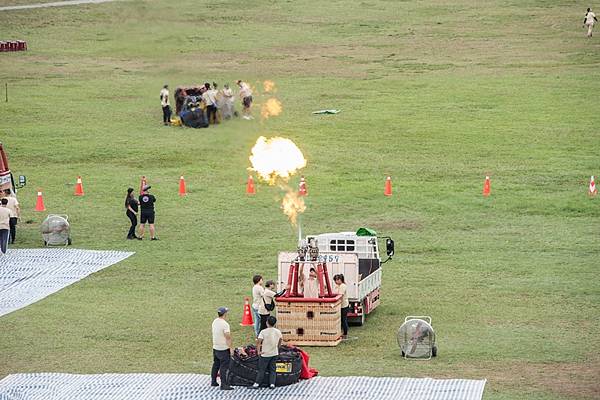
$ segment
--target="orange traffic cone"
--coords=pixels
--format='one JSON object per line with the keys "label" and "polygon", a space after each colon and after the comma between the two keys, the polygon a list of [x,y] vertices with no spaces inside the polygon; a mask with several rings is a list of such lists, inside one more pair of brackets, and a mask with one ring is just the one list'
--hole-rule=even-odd
{"label": "orange traffic cone", "polygon": [[256,193],[254,183],[253,177],[250,175],[248,178],[246,189],[246,193],[252,195]]}
{"label": "orange traffic cone", "polygon": [[299,191],[298,195],[301,196],[307,196],[308,192],[307,194],[306,182],[304,176],[301,176],[300,182],[299,185]]}
{"label": "orange traffic cone", "polygon": [[37,200],[36,204],[35,211],[44,211],[46,210],[43,199],[42,193],[43,192],[39,191],[37,193]]}
{"label": "orange traffic cone", "polygon": [[250,298],[246,297],[244,303],[243,317],[240,325],[243,326],[252,326],[254,325],[252,315],[252,313],[250,309],[249,299]]}
{"label": "orange traffic cone", "polygon": [[179,187],[179,195],[181,196],[185,196],[187,193],[186,189],[186,185],[185,181],[184,176],[180,176]]}
{"label": "orange traffic cone", "polygon": [[594,176],[591,176],[590,182],[589,185],[589,193],[588,191],[589,196],[596,196],[597,194],[597,190],[594,179]]}
{"label": "orange traffic cone", "polygon": [[81,176],[78,176],[75,187],[75,190],[74,195],[77,196],[84,196],[84,194]]}
{"label": "orange traffic cone", "polygon": [[141,194],[143,191],[143,187],[147,185],[147,181],[145,176],[143,176],[141,177],[140,188],[139,193]]}
{"label": "orange traffic cone", "polygon": [[387,196],[392,196],[392,185],[391,176],[387,176],[385,184],[384,195]]}
{"label": "orange traffic cone", "polygon": [[483,196],[487,197],[488,196],[490,195],[491,189],[490,177],[488,176],[486,176],[484,184],[483,192]]}

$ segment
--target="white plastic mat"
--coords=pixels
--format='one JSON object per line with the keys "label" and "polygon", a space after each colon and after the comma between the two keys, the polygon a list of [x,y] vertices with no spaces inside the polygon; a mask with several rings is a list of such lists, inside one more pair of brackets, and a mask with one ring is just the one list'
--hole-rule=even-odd
{"label": "white plastic mat", "polygon": [[206,375],[186,374],[116,374],[82,375],[55,373],[11,374],[0,382],[0,400],[167,400],[211,400],[223,399],[256,400],[264,399],[283,400],[481,400],[486,380],[393,378],[369,377],[318,377],[289,386],[277,388],[273,390],[267,389],[254,390],[238,387],[231,391],[222,391],[214,387],[210,387],[210,377]]}
{"label": "white plastic mat", "polygon": [[6,255],[0,255],[0,316],[4,315],[34,303],[91,274],[119,262],[135,253],[130,252],[110,251],[93,251],[89,250],[49,248],[45,249],[9,249]]}

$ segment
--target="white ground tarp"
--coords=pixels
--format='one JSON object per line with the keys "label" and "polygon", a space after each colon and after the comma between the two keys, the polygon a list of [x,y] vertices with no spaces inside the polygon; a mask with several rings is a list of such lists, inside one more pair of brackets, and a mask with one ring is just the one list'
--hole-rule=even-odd
{"label": "white ground tarp", "polygon": [[17,10],[22,10],[38,8],[58,7],[65,6],[77,5],[86,4],[94,4],[111,2],[116,0],[64,0],[66,1],[51,2],[30,4],[26,5],[22,5],[6,6],[0,7],[0,11]]}
{"label": "white ground tarp", "polygon": [[74,249],[47,248],[43,249],[9,249],[5,256],[0,255],[0,316],[7,314],[36,302],[83,278],[118,262],[134,254],[130,252],[110,251],[97,251]]}
{"label": "white ground tarp", "polygon": [[262,399],[283,400],[481,400],[486,380],[472,380],[454,379],[440,380],[434,379],[355,377],[319,377],[293,385],[274,389],[262,389],[258,391],[236,387],[235,390],[226,392],[210,386],[210,377],[205,375],[187,374],[119,374],[81,375],[54,373],[41,373],[37,374],[19,374],[9,375],[0,382],[0,400],[179,400],[210,400],[215,399],[258,400]]}

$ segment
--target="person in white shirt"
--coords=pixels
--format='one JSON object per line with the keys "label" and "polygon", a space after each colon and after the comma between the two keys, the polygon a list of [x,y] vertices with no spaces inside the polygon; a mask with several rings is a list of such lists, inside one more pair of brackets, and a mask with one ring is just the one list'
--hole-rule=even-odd
{"label": "person in white shirt", "polygon": [[593,27],[598,20],[597,19],[595,15],[592,11],[591,8],[588,8],[586,14],[584,18],[584,26],[587,26],[588,30],[587,33],[587,37],[592,37],[592,33]]}
{"label": "person in white shirt", "polygon": [[341,325],[343,333],[342,339],[347,339],[348,331],[348,318],[347,316],[350,310],[348,297],[347,292],[347,287],[345,283],[345,279],[343,274],[338,274],[333,277],[334,281],[336,285],[334,289],[335,293],[342,295],[341,314]]}
{"label": "person in white shirt", "polygon": [[239,95],[241,99],[243,107],[243,119],[253,119],[250,109],[253,101],[252,92],[249,85],[241,80],[238,80],[237,83],[240,89]]}
{"label": "person in white shirt", "polygon": [[258,337],[260,331],[261,321],[259,312],[260,304],[263,300],[264,291],[263,284],[263,279],[261,275],[253,275],[253,281],[254,285],[252,289],[252,294],[253,302],[251,307],[252,311],[254,325],[255,335]]}
{"label": "person in white shirt", "polygon": [[229,86],[230,85],[225,83],[224,88],[221,92],[221,105],[220,109],[222,118],[227,120],[232,118],[234,114],[234,97],[233,92]]}
{"label": "person in white shirt", "polygon": [[0,252],[5,255],[7,250],[8,245],[10,224],[10,218],[12,215],[12,213],[8,207],[7,208],[8,201],[5,197],[0,200]]}
{"label": "person in white shirt", "polygon": [[169,95],[168,85],[164,85],[163,89],[160,92],[160,96],[161,104],[163,112],[163,121],[164,125],[170,125],[171,110],[170,106]]}
{"label": "person in white shirt", "polygon": [[232,340],[230,326],[226,320],[229,309],[226,307],[219,307],[217,311],[218,317],[213,321],[212,326],[213,352],[213,363],[211,373],[211,386],[215,387],[220,385],[217,381],[217,374],[219,373],[221,379],[220,390],[232,390],[233,388],[228,384],[227,379],[231,357],[233,350]]}
{"label": "person in white shirt", "polygon": [[262,383],[266,372],[268,371],[269,377],[269,388],[274,390],[276,381],[276,360],[279,354],[279,348],[282,343],[282,334],[280,330],[275,327],[277,321],[275,317],[271,316],[267,318],[267,328],[260,332],[257,343],[257,352],[259,356],[258,369],[257,376],[255,382],[251,388],[254,389],[258,389]]}
{"label": "person in white shirt", "polygon": [[209,83],[205,83],[205,89],[202,95],[202,98],[205,104],[206,108],[207,119],[209,124],[217,124],[217,102],[216,95],[217,97],[217,92]]}

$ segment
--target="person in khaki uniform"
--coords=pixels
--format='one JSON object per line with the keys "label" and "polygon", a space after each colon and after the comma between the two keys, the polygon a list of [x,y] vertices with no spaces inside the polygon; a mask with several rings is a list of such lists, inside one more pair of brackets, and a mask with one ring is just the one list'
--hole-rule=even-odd
{"label": "person in khaki uniform", "polygon": [[267,320],[267,328],[261,331],[258,337],[257,347],[257,351],[259,355],[259,359],[257,377],[251,389],[258,389],[263,381],[265,373],[268,371],[269,375],[269,388],[274,390],[276,381],[276,360],[279,354],[279,348],[282,343],[282,334],[280,330],[275,327],[277,321],[275,317],[269,316]]}
{"label": "person in khaki uniform", "polygon": [[217,381],[217,374],[220,374],[221,381],[220,386],[220,390],[232,390],[233,388],[228,384],[227,379],[231,356],[233,349],[230,326],[226,320],[229,309],[226,307],[220,307],[217,311],[218,317],[212,322],[213,354],[213,364],[211,372],[211,386],[215,387],[220,385]]}
{"label": "person in khaki uniform", "polygon": [[345,279],[343,274],[338,274],[333,277],[334,281],[336,285],[334,291],[338,294],[342,295],[341,314],[341,324],[343,332],[342,339],[347,339],[348,331],[348,314],[350,310],[348,297],[347,292],[347,287],[345,283]]}
{"label": "person in khaki uniform", "polygon": [[10,220],[12,213],[7,207],[8,201],[5,197],[0,200],[0,251],[2,254],[6,254],[8,243],[9,238]]}
{"label": "person in khaki uniform", "polygon": [[14,244],[16,237],[16,228],[18,221],[19,216],[20,218],[20,205],[16,197],[12,194],[11,189],[5,189],[3,193],[4,198],[8,200],[7,208],[11,211],[12,215],[11,215],[9,223],[10,229],[10,243]]}

